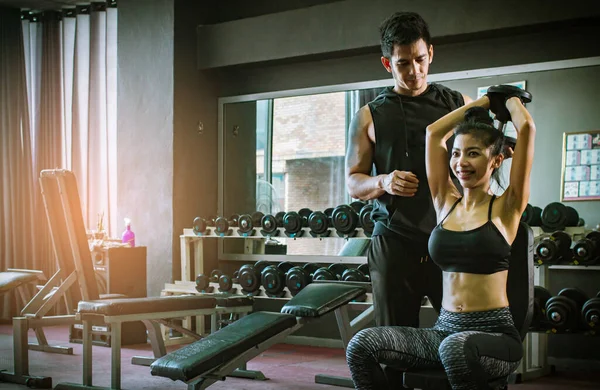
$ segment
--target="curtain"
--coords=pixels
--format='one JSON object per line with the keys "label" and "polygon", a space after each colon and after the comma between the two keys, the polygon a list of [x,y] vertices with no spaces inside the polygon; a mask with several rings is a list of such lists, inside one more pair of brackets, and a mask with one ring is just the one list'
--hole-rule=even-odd
{"label": "curtain", "polygon": [[[96,2],[58,11],[47,11],[36,14],[11,10],[3,13],[0,48],[2,52],[2,118],[2,200],[0,204],[1,242],[0,271],[9,267],[39,269],[48,277],[56,273],[57,267],[38,181],[40,171],[44,169],[65,168],[73,171],[77,178],[85,223],[88,230],[97,230],[100,219],[108,236],[117,237],[116,183],[117,165],[116,157],[117,39],[117,15],[116,2],[112,0],[104,3]],[[22,242],[18,237],[18,224],[23,224],[19,228],[33,230],[33,236]],[[30,212],[26,215],[14,202],[28,202]],[[22,245],[28,245],[25,253],[16,252]],[[17,141],[21,142],[20,155],[16,154]],[[0,315],[5,316],[8,310],[0,310]],[[29,198],[23,196],[25,190]]]}
{"label": "curtain", "polygon": [[[27,81],[25,57],[23,51],[23,40],[20,11],[0,7],[0,169],[2,181],[0,188],[0,271],[10,268],[24,268],[39,269],[40,265],[34,249],[34,244],[37,240],[34,233],[34,226],[38,223],[44,223],[34,212],[35,205],[34,172],[31,146],[30,107],[27,96]],[[0,296],[0,318],[5,319],[11,318],[15,310],[13,294],[9,293]]]}

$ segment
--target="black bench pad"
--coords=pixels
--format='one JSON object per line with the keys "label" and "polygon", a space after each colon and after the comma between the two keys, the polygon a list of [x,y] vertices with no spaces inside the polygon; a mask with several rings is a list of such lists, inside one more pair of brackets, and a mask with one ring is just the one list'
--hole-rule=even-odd
{"label": "black bench pad", "polygon": [[167,377],[173,380],[180,380],[186,382],[196,377],[209,372],[230,361],[251,348],[284,331],[296,325],[297,321],[295,316],[272,312],[255,312],[240,319],[200,340],[179,349],[160,358],[151,364],[151,374],[155,376]]}
{"label": "black bench pad", "polygon": [[408,371],[404,372],[404,386],[410,388],[428,389],[445,390],[451,390],[451,386],[449,382],[445,370],[440,368],[441,369],[436,369],[412,371]]}
{"label": "black bench pad", "polygon": [[254,300],[252,297],[245,296],[225,297],[220,297],[216,297],[217,306],[224,307],[232,307],[249,306],[253,306]]}
{"label": "black bench pad", "polygon": [[80,301],[78,305],[78,312],[81,314],[95,314],[109,316],[127,315],[149,313],[207,309],[216,307],[216,298],[191,295],[186,296],[174,296],[143,298],[115,299],[111,299],[88,301]]}
{"label": "black bench pad", "polygon": [[310,283],[280,309],[282,313],[290,314],[300,317],[319,317],[339,307],[344,305],[366,293],[366,288],[349,285],[333,283]]}

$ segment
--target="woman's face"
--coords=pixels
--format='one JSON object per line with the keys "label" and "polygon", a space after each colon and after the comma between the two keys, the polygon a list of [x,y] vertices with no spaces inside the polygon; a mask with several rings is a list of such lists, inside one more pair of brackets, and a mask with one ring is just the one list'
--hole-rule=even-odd
{"label": "woman's face", "polygon": [[455,137],[453,148],[451,152],[450,166],[453,172],[458,179],[463,188],[473,188],[484,185],[489,185],[492,173],[496,169],[500,166],[503,158],[501,154],[492,158],[491,153],[491,147],[485,147],[481,140],[471,134],[461,134]]}

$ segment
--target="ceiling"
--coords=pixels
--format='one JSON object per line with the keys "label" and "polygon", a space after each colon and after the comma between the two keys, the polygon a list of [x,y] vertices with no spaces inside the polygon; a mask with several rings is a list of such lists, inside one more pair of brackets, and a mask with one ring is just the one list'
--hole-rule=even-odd
{"label": "ceiling", "polygon": [[36,10],[41,10],[60,9],[63,7],[73,7],[78,4],[84,4],[87,2],[80,0],[0,0],[0,5],[9,7],[25,9]]}

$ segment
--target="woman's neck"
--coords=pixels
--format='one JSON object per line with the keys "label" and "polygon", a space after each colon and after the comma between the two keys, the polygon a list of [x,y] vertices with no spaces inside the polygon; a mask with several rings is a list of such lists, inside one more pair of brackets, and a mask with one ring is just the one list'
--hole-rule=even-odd
{"label": "woman's neck", "polygon": [[472,210],[476,208],[483,203],[487,203],[491,195],[490,194],[489,189],[479,188],[472,188],[474,189],[465,188],[463,192],[464,193],[463,198],[461,202],[463,207],[467,212]]}

